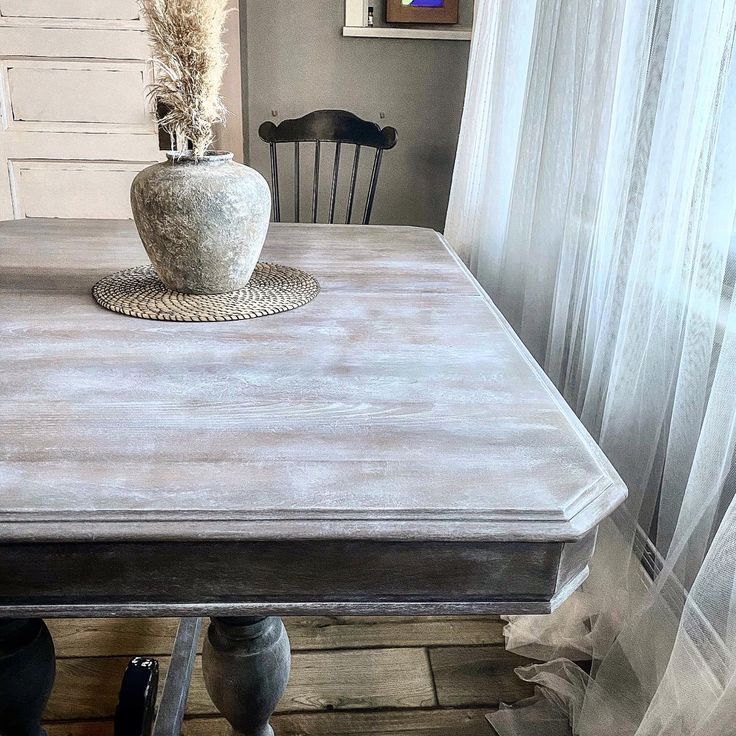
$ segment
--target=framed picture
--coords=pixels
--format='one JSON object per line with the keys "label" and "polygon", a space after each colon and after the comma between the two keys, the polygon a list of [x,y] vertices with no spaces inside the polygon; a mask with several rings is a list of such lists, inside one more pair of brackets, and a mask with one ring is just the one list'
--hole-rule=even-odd
{"label": "framed picture", "polygon": [[418,23],[441,24],[453,24],[458,23],[458,0],[386,0],[386,20],[390,23]]}

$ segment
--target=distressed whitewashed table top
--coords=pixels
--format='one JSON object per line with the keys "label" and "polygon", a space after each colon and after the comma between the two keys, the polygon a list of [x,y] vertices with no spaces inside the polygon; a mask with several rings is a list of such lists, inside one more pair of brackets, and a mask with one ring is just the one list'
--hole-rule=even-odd
{"label": "distressed whitewashed table top", "polygon": [[273,225],[261,259],[306,269],[319,279],[323,292],[311,304],[289,313],[236,323],[186,324],[145,321],[107,312],[96,305],[89,292],[97,279],[112,271],[148,262],[131,222],[29,220],[0,223],[0,535],[4,540],[361,538],[368,539],[569,540],[583,537],[624,499],[626,487],[486,296],[436,233],[418,228]]}

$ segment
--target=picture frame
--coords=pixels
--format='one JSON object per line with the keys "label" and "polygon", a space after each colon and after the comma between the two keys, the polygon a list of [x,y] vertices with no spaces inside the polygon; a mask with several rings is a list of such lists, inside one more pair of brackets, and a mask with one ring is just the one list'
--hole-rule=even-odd
{"label": "picture frame", "polygon": [[457,24],[459,19],[459,0],[386,0],[386,22],[393,23]]}

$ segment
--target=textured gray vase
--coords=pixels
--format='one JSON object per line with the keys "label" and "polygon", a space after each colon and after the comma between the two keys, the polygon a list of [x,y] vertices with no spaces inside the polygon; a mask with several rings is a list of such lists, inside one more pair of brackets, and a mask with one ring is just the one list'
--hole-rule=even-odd
{"label": "textured gray vase", "polygon": [[190,154],[177,155],[168,154],[169,161],[146,168],[137,175],[131,186],[131,201],[135,224],[148,255],[158,275],[167,288],[184,293],[213,294],[237,290],[246,285],[256,265],[267,233],[271,207],[269,186],[257,171],[233,161],[233,154],[224,152],[209,152],[197,162]]}

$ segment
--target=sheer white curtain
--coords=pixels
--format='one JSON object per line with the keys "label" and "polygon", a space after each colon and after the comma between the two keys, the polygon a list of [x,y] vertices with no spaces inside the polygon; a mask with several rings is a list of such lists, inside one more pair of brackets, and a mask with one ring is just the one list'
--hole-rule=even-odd
{"label": "sheer white curtain", "polygon": [[[615,464],[631,491],[626,507],[602,532],[590,579],[579,593],[551,617],[513,617],[507,628],[507,646],[548,662],[521,670],[520,675],[538,685],[538,697],[522,707],[500,711],[490,719],[501,736],[570,733],[600,736],[710,736],[736,733],[736,474],[731,471],[736,433],[736,119],[736,0],[478,0],[464,116],[446,227],[448,237]],[[571,662],[592,657],[590,673]],[[656,543],[657,553],[646,542],[647,533]]]}

